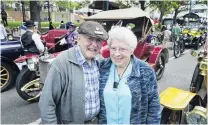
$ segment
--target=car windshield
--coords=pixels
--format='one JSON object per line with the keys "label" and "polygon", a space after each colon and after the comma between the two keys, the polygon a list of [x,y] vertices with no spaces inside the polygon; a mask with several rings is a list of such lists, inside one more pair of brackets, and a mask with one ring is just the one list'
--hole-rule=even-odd
{"label": "car windshield", "polygon": [[164,20],[164,25],[172,25],[173,24],[173,20]]}

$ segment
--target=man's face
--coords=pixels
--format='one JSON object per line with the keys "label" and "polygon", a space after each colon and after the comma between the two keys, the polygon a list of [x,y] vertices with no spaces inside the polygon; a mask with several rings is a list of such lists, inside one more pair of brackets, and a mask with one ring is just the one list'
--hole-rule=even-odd
{"label": "man's face", "polygon": [[35,26],[34,25],[33,30],[36,34],[38,30],[38,28],[39,27]]}
{"label": "man's face", "polygon": [[70,26],[69,29],[70,32],[74,31],[76,29],[74,27]]}
{"label": "man's face", "polygon": [[97,40],[94,38],[81,34],[79,34],[78,39],[78,45],[79,45],[82,52],[82,53],[86,59],[86,60],[90,60],[94,58],[95,58],[96,55],[100,52],[102,40]]}
{"label": "man's face", "polygon": [[133,53],[133,52],[130,48],[128,44],[125,42],[120,41],[116,40],[113,40],[111,43],[109,50],[110,48],[110,57],[113,63],[118,67],[123,68],[127,66],[131,57],[131,56]]}

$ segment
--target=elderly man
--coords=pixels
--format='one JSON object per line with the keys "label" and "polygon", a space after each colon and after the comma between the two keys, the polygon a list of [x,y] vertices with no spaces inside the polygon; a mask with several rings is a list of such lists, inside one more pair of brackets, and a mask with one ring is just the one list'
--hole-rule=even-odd
{"label": "elderly man", "polygon": [[77,45],[61,53],[52,64],[48,73],[46,80],[39,103],[39,106],[41,114],[41,120],[42,124],[90,124],[97,123],[97,115],[100,110],[99,87],[99,71],[95,57],[99,52],[101,48],[101,42],[108,39],[108,34],[100,24],[96,22],[90,21],[86,21],[79,26],[78,33],[78,41]]}

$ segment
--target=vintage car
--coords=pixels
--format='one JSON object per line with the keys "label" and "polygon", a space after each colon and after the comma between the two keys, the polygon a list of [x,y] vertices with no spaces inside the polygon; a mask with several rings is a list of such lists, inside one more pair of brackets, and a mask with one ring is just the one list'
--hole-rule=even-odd
{"label": "vintage car", "polygon": [[[123,9],[104,11],[96,14],[89,17],[84,18],[85,20],[89,20],[96,21],[100,22],[105,28],[108,32],[114,25],[126,26],[133,25],[132,31],[134,32],[138,39],[138,43],[137,47],[134,52],[134,55],[140,59],[146,62],[151,66],[154,68],[158,81],[162,76],[164,72],[165,66],[165,65],[168,61],[169,57],[169,54],[168,49],[162,47],[162,45],[155,46],[152,44],[147,42],[146,39],[147,35],[151,29],[153,25],[153,22],[149,16],[149,14],[143,11],[139,8],[126,8],[128,9]],[[101,50],[101,54],[106,58],[109,57],[109,51],[108,46],[106,42],[104,42]]]}
{"label": "vintage car", "polygon": [[205,41],[204,40],[204,31],[197,25],[199,24],[191,24],[187,26],[183,26],[182,37],[183,43],[184,41],[185,46],[194,46],[194,50],[195,48],[196,50],[201,46],[203,45]]}
{"label": "vintage car", "polygon": [[21,46],[20,39],[19,37],[13,37],[12,35],[8,35],[8,40],[2,41],[1,42],[1,92],[8,90],[11,87],[15,84],[16,79],[19,72],[19,68],[18,67],[13,61],[21,55],[23,51]]}

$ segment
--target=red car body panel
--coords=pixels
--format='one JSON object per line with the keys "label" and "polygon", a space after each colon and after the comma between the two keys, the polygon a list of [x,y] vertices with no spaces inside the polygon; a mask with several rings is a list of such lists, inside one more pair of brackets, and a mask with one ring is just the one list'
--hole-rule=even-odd
{"label": "red car body panel", "polygon": [[33,57],[38,57],[38,55],[36,54],[27,54],[24,56],[22,56],[14,60],[14,62],[19,63],[21,63],[27,60],[28,59],[32,58]]}
{"label": "red car body panel", "polygon": [[[27,54],[24,56],[22,56],[14,60],[15,63],[21,63],[27,60],[28,59],[32,58],[33,57],[37,58],[39,55],[35,54]],[[54,57],[55,58],[60,52],[55,53],[51,54],[53,58]]]}
{"label": "red car body panel", "polygon": [[64,35],[68,32],[66,29],[62,29],[58,30],[59,29],[55,29],[53,30],[49,30],[46,34],[42,34],[41,37],[41,39],[46,42],[46,46],[49,48],[51,48],[55,47],[55,39]]}

